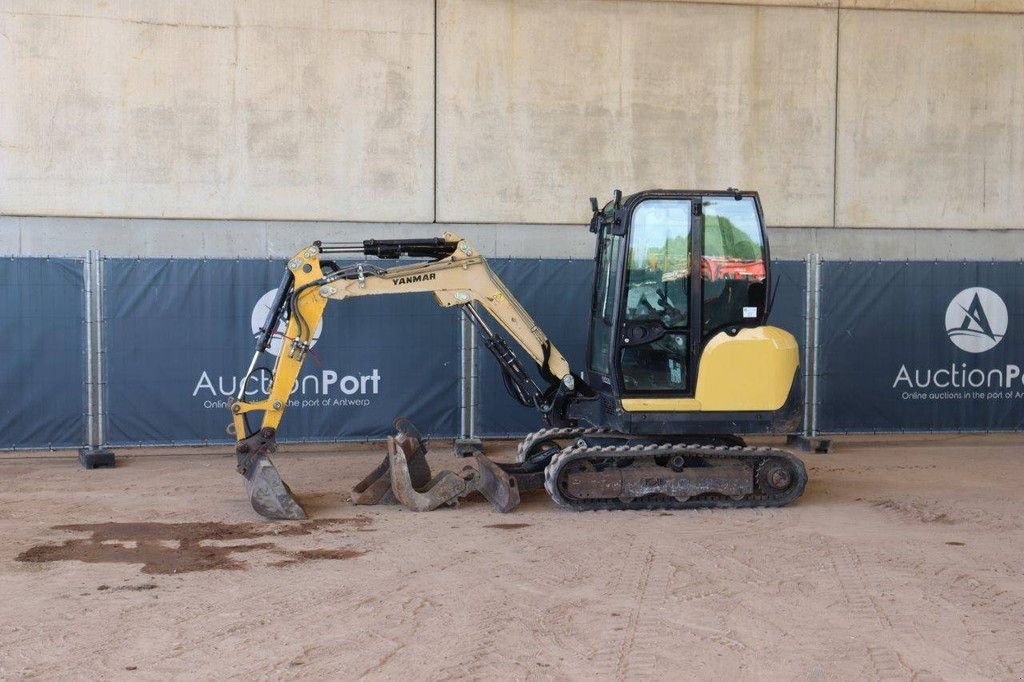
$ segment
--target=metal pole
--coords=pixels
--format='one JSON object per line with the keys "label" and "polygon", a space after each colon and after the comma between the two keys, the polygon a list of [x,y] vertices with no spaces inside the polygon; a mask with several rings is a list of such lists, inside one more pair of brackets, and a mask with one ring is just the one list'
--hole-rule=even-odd
{"label": "metal pole", "polygon": [[807,254],[805,261],[805,297],[804,310],[805,316],[803,372],[804,376],[804,407],[802,433],[806,437],[810,437],[810,421],[812,408],[812,389],[811,354],[812,314],[811,306],[812,302],[813,272],[813,254]]}
{"label": "metal pole", "polygon": [[460,357],[461,361],[460,382],[460,422],[459,435],[455,440],[454,451],[457,456],[468,456],[476,452],[483,452],[483,444],[475,435],[476,367],[476,331],[470,316],[476,313],[471,302],[462,307],[462,318],[460,322]]}
{"label": "metal pole", "polygon": [[103,418],[103,394],[105,383],[103,379],[102,316],[103,312],[102,297],[102,258],[97,250],[88,250],[85,268],[87,350],[88,420],[88,445],[79,450],[79,462],[87,469],[94,469],[101,466],[115,466],[115,457],[113,452],[102,447],[105,441]]}
{"label": "metal pole", "polygon": [[473,330],[467,329],[471,324],[464,313],[460,318],[460,356],[461,360],[460,379],[460,416],[459,437],[463,439],[470,437],[469,412],[469,403],[471,399],[469,383],[469,377],[470,371],[469,366],[471,359],[468,344],[468,338]]}
{"label": "metal pole", "polygon": [[94,421],[95,415],[94,408],[95,390],[93,344],[93,270],[94,266],[93,253],[90,249],[83,264],[84,304],[85,361],[86,380],[85,385],[85,402],[86,446],[90,449],[96,449],[96,435]]}
{"label": "metal pole", "polygon": [[812,394],[812,405],[811,436],[818,436],[818,384],[820,373],[820,323],[821,315],[820,311],[821,291],[821,257],[815,253],[814,258],[814,303],[813,307],[814,317],[813,333]]}
{"label": "metal pole", "polygon": [[105,401],[106,383],[104,373],[104,358],[105,352],[103,339],[104,315],[104,297],[103,260],[98,250],[94,250],[95,293],[94,298],[96,309],[95,319],[96,339],[96,376],[97,380],[96,403],[96,423],[98,447],[102,448],[106,445],[105,424]]}
{"label": "metal pole", "polygon": [[476,440],[480,439],[477,433],[478,393],[478,382],[479,378],[478,371],[478,335],[472,326],[472,322],[467,319],[467,323],[470,327],[468,332],[469,342],[469,366],[470,370],[469,383],[469,405],[468,416],[469,438]]}

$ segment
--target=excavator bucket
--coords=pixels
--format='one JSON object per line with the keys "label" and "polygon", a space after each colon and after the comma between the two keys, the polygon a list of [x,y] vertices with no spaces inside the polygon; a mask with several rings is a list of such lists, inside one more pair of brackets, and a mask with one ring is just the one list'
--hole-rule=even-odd
{"label": "excavator bucket", "polygon": [[[362,505],[387,504],[398,504],[399,502],[392,490],[391,458],[390,454],[385,454],[383,461],[366,477],[351,490],[351,499],[353,504]],[[407,419],[399,417],[394,423],[400,434],[409,434],[403,437],[403,442],[409,442],[409,450],[403,451],[406,472],[402,474],[403,478],[408,478],[410,487],[420,489],[427,486],[431,478],[430,469],[425,457],[427,451],[418,431]]]}
{"label": "excavator bucket", "polygon": [[305,511],[294,497],[290,489],[280,476],[269,455],[276,450],[275,430],[271,428],[264,428],[238,443],[236,449],[238,472],[243,475],[251,505],[256,512],[267,518],[277,520],[300,520],[306,518]]}
{"label": "excavator bucket", "polygon": [[432,477],[425,458],[426,448],[417,429],[406,418],[397,418],[395,422],[396,436],[388,438],[386,458],[376,469],[353,488],[351,496],[353,504],[385,504],[397,502],[414,511],[430,511],[444,505],[456,505],[460,499],[474,492],[480,492],[501,513],[512,511],[519,505],[519,495],[515,479],[481,455],[476,455],[477,468],[465,467],[461,473],[445,470]]}

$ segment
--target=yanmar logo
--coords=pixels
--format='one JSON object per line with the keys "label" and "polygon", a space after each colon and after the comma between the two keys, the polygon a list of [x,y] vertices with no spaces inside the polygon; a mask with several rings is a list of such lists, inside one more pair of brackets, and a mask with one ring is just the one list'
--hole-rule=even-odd
{"label": "yanmar logo", "polygon": [[432,280],[436,279],[436,273],[425,273],[427,274],[407,276],[405,277],[392,278],[392,281],[395,286],[414,283],[424,281]]}
{"label": "yanmar logo", "polygon": [[962,350],[972,353],[981,353],[990,350],[999,344],[1006,332],[1008,325],[1008,315],[1006,305],[999,295],[989,289],[981,287],[971,287],[960,292],[954,297],[947,308],[945,319],[946,333],[951,342]]}

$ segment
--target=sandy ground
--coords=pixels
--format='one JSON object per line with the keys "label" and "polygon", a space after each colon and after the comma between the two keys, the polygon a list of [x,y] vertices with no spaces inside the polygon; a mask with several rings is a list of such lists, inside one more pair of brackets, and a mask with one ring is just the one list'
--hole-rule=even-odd
{"label": "sandy ground", "polygon": [[461,508],[418,514],[391,507],[352,507],[345,493],[379,458],[377,445],[348,447],[342,455],[285,449],[276,462],[315,520],[305,524],[263,523],[250,511],[231,457],[222,452],[122,452],[116,470],[83,471],[67,456],[0,455],[0,679],[43,678],[290,677],[408,679],[480,678],[955,679],[1021,679],[1024,674],[1024,527],[1021,516],[1024,440],[1007,438],[841,442],[833,455],[805,455],[811,479],[803,499],[783,510],[574,513],[560,510],[541,493],[528,494],[517,512],[501,516],[482,501],[467,501]]}

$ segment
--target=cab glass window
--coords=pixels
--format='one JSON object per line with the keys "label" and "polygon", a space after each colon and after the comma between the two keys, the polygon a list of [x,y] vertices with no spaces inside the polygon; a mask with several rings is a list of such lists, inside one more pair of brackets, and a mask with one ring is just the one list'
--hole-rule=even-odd
{"label": "cab glass window", "polygon": [[703,331],[706,336],[729,326],[747,326],[760,323],[764,317],[766,294],[766,268],[762,225],[753,197],[706,197],[703,201],[704,226],[703,231],[703,252],[700,263],[703,294]]}
{"label": "cab glass window", "polygon": [[626,391],[646,391],[657,390],[682,391],[687,388],[689,357],[689,300],[691,261],[691,201],[677,200],[647,200],[638,205],[632,213],[627,261],[621,364],[623,384]]}

